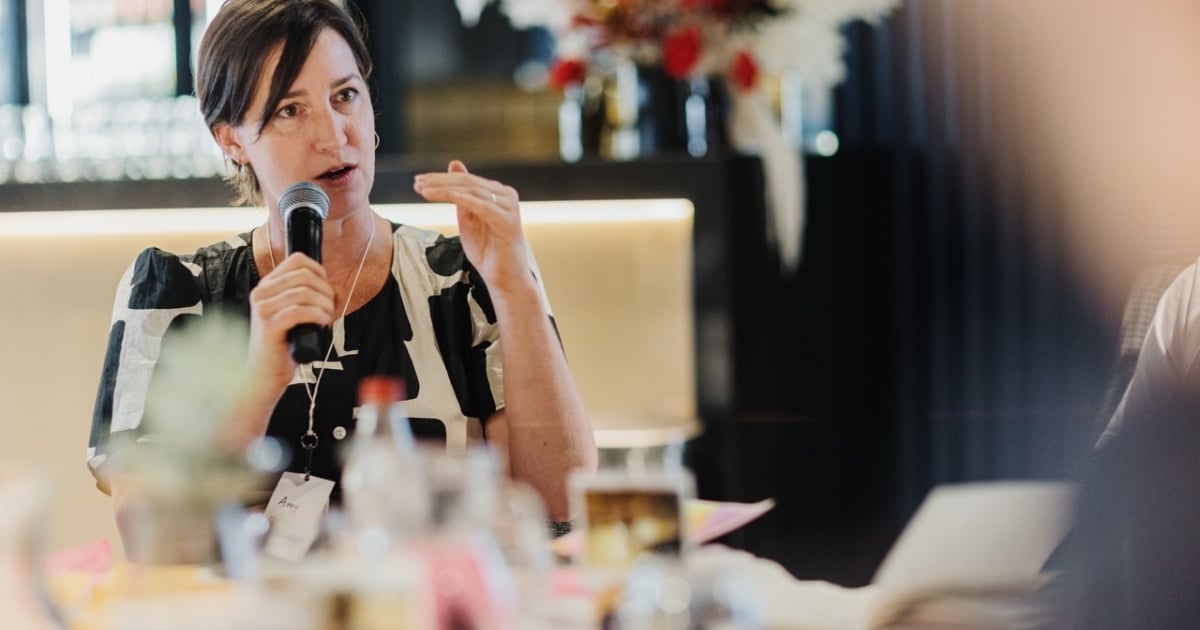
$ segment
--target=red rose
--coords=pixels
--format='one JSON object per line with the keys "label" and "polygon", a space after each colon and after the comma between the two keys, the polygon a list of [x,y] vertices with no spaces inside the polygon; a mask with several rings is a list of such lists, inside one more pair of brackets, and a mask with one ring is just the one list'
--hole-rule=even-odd
{"label": "red rose", "polygon": [[582,83],[586,77],[587,67],[580,59],[563,59],[561,58],[554,61],[549,71],[548,81],[555,89],[564,89],[572,85]]}
{"label": "red rose", "polygon": [[749,90],[753,88],[757,82],[759,73],[757,63],[753,56],[748,52],[744,50],[739,50],[733,57],[729,70],[730,80],[735,87],[740,90]]}
{"label": "red rose", "polygon": [[703,38],[699,29],[695,26],[689,26],[667,34],[662,43],[663,66],[664,70],[668,75],[678,78],[685,78],[692,72],[701,57]]}

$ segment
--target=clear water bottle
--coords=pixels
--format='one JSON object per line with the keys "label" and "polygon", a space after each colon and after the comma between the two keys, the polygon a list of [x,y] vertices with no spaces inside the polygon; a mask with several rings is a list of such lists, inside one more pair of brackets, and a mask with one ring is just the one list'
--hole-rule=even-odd
{"label": "clear water bottle", "polygon": [[[510,520],[518,514],[519,505],[510,505],[503,491],[502,470],[493,452],[475,444],[459,454],[426,444],[421,450],[432,496],[430,527],[421,550],[429,568],[429,580],[435,595],[435,630],[532,630],[539,627],[522,617],[521,605],[525,591],[515,575],[525,528]],[[539,531],[545,532],[545,519],[540,516]]]}
{"label": "clear water bottle", "polygon": [[430,494],[423,468],[418,459],[404,405],[404,387],[402,381],[394,377],[371,376],[362,380],[359,389],[360,404],[355,432],[347,451],[342,477],[347,542],[364,558],[380,558],[395,548],[397,543],[420,532],[428,521],[430,512]]}

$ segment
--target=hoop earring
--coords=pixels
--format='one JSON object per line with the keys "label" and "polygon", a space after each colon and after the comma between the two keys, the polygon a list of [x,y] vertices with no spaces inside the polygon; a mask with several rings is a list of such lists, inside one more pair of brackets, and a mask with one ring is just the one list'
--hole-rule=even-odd
{"label": "hoop earring", "polygon": [[375,143],[374,142],[374,147],[377,151],[381,143],[381,139],[379,134],[377,131],[373,131]]}

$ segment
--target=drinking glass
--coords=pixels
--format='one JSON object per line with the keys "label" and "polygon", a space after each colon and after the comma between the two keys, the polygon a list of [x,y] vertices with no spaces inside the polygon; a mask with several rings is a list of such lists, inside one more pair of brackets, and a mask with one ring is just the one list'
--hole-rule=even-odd
{"label": "drinking glass", "polygon": [[694,496],[694,481],[690,472],[684,468],[616,465],[602,468],[596,473],[580,472],[572,475],[570,482],[573,513],[578,515],[582,539],[580,559],[582,564],[594,570],[623,574],[644,552],[677,556],[683,553],[687,538],[683,505],[685,500]]}

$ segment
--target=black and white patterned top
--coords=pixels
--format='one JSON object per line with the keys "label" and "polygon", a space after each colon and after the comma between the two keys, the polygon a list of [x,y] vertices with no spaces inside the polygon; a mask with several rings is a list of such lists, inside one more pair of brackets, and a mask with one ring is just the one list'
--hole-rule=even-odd
{"label": "black and white patterned top", "polygon": [[[313,454],[312,473],[334,481],[340,479],[339,440],[353,433],[358,380],[368,375],[398,375],[405,380],[408,412],[417,437],[443,439],[451,450],[463,449],[469,441],[483,438],[486,419],[505,404],[498,327],[486,284],[464,255],[459,239],[404,225],[393,225],[393,259],[391,273],[382,289],[367,304],[332,324],[333,352],[326,364],[317,397],[314,428],[321,442]],[[164,338],[209,309],[228,309],[249,318],[248,295],[259,279],[248,232],[183,256],[152,248],[141,252],[118,283],[109,339],[95,405],[86,463],[102,488],[108,487],[103,472],[110,436],[141,428],[147,393]],[[272,415],[267,432],[292,447],[291,471],[304,469],[299,440],[307,428],[309,399],[303,383],[314,383],[323,361],[300,366]],[[531,254],[530,264],[541,288],[540,274]]]}

